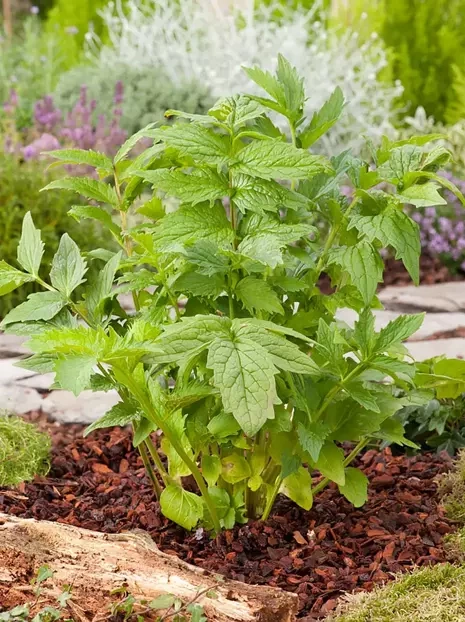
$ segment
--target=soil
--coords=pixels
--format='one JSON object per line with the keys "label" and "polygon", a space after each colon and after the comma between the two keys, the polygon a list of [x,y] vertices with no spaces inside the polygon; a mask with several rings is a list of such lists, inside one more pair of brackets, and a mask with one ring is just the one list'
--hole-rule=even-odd
{"label": "soil", "polygon": [[333,488],[328,488],[319,495],[310,511],[306,512],[280,496],[270,519],[266,523],[252,522],[221,534],[213,541],[201,528],[190,535],[163,517],[147,480],[141,460],[132,446],[129,432],[120,428],[96,431],[86,439],[82,438],[82,426],[50,424],[40,413],[30,417],[53,436],[52,466],[49,475],[14,489],[0,489],[0,511],[18,516],[55,521],[108,533],[115,533],[142,529],[148,531],[160,549],[202,567],[244,582],[278,587],[298,593],[300,603],[300,619],[308,621],[320,619],[336,607],[336,599],[344,592],[367,590],[392,578],[393,574],[410,568],[445,561],[442,537],[454,529],[437,503],[435,477],[450,468],[451,458],[446,454],[424,454],[413,457],[393,456],[389,450],[368,450],[358,462],[370,480],[368,504],[357,510]]}
{"label": "soil", "polygon": [[[465,275],[462,273],[452,274],[448,268],[437,258],[433,258],[425,255],[421,255],[420,260],[420,284],[425,285],[464,280]],[[384,262],[383,282],[379,286],[380,289],[390,286],[404,286],[413,284],[410,276],[401,261],[391,258],[387,258]],[[322,292],[329,295],[332,291],[330,280],[326,274],[323,274],[320,280],[319,285]]]}

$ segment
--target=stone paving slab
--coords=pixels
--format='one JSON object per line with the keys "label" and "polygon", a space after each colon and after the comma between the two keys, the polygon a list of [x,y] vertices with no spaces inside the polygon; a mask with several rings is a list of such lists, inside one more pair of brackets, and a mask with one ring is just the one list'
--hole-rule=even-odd
{"label": "stone paving slab", "polygon": [[15,383],[19,386],[33,388],[37,390],[47,391],[51,388],[55,381],[55,373],[46,373],[44,374],[38,374],[25,378],[19,380]]}
{"label": "stone paving slab", "polygon": [[49,394],[41,403],[41,407],[43,411],[62,423],[91,423],[101,417],[113,406],[120,400],[119,396],[116,391],[102,392],[83,391],[77,398],[73,393],[62,390],[56,390]]}
{"label": "stone paving slab", "polygon": [[20,356],[30,353],[30,352],[23,344],[27,339],[27,337],[21,336],[12,335],[0,333],[0,359],[2,359]]}
{"label": "stone paving slab", "polygon": [[21,358],[9,358],[7,359],[0,359],[0,385],[6,385],[19,380],[25,378],[36,375],[36,372],[18,367],[14,364],[21,361]]}
{"label": "stone paving slab", "polygon": [[449,339],[441,339],[425,341],[407,342],[406,345],[410,353],[416,361],[420,361],[439,356],[445,356],[448,358],[465,358],[465,338],[451,338]]}
{"label": "stone paving slab", "polygon": [[429,285],[397,287],[395,286],[384,288],[379,294],[379,298],[387,310],[408,312],[429,311],[434,313],[441,312],[454,312],[465,311],[465,281]]}
{"label": "stone paving slab", "polygon": [[4,411],[20,415],[32,411],[40,409],[43,401],[41,396],[35,389],[11,385],[4,386],[0,385],[0,411]]}

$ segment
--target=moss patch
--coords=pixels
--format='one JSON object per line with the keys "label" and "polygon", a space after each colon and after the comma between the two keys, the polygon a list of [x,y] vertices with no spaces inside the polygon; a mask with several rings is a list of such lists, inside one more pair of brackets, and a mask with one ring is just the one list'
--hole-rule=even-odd
{"label": "moss patch", "polygon": [[458,455],[457,459],[453,468],[447,474],[443,475],[439,483],[439,488],[438,492],[441,497],[447,515],[449,519],[465,524],[465,451],[462,450]]}
{"label": "moss patch", "polygon": [[465,567],[452,565],[447,563],[424,569],[418,570],[370,593],[364,593],[350,598],[348,604],[343,606],[341,614],[329,619],[334,622],[465,622]]}
{"label": "moss patch", "polygon": [[31,480],[36,474],[43,475],[49,471],[49,460],[51,443],[49,437],[40,431],[32,424],[26,422],[18,417],[12,416],[4,416],[0,414],[0,486],[13,486],[25,481]]}

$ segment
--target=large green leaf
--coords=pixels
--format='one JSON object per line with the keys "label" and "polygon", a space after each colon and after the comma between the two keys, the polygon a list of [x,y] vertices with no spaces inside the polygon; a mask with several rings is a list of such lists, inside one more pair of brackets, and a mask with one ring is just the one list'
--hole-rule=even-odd
{"label": "large green leaf", "polygon": [[70,294],[82,283],[85,282],[83,278],[87,269],[85,260],[81,256],[79,249],[76,243],[65,233],[61,238],[58,249],[53,259],[50,272],[50,279],[53,286],[63,294],[65,298],[69,298]]}
{"label": "large green leaf", "polygon": [[402,193],[397,197],[404,202],[414,205],[416,207],[424,207],[440,205],[444,205],[448,203],[438,192],[439,185],[433,182],[429,182],[424,184],[416,184],[402,191]]}
{"label": "large green leaf", "polygon": [[17,322],[29,322],[41,320],[49,320],[59,313],[60,310],[66,305],[66,301],[59,292],[48,291],[31,294],[26,301],[10,311],[4,319],[1,326],[5,326]]}
{"label": "large green leaf", "polygon": [[316,468],[320,471],[322,475],[337,483],[339,485],[345,485],[344,454],[343,450],[335,445],[333,441],[326,441],[320,451],[318,459],[315,463]]}
{"label": "large green leaf", "polygon": [[[257,325],[244,323],[239,320],[234,320],[233,325],[235,335],[239,337],[244,336],[258,343],[268,351],[272,358],[274,364],[279,368],[290,372],[315,376],[321,376],[321,371],[317,364],[313,361],[309,355],[301,351],[298,346],[281,336],[273,333]],[[238,329],[234,328],[239,325]]]}
{"label": "large green leaf", "polygon": [[420,314],[408,315],[401,315],[394,320],[388,323],[386,327],[381,330],[376,341],[375,348],[376,352],[384,352],[392,345],[407,339],[419,330],[423,322],[425,314],[421,312]]}
{"label": "large green leaf", "polygon": [[51,182],[41,190],[61,189],[65,189],[73,191],[84,196],[89,199],[92,199],[115,206],[119,203],[115,190],[109,185],[101,181],[93,179],[80,177],[66,177]]}
{"label": "large green leaf", "polygon": [[230,149],[227,137],[221,135],[202,125],[193,123],[191,124],[180,123],[157,131],[157,137],[164,142],[167,146],[175,148],[181,156],[189,156],[197,161],[212,165],[216,165],[224,163],[227,159]]}
{"label": "large green leaf", "polygon": [[94,318],[101,318],[101,307],[103,302],[111,295],[115,276],[121,260],[122,253],[118,252],[107,262],[99,274],[91,281],[86,289],[86,300],[87,308]]}
{"label": "large green leaf", "polygon": [[368,480],[365,474],[358,469],[351,467],[345,468],[345,484],[343,485],[339,484],[339,491],[356,507],[362,507],[366,502],[368,497],[367,494]]}
{"label": "large green leaf", "polygon": [[201,497],[193,493],[184,490],[181,486],[173,485],[169,485],[163,490],[160,500],[160,505],[164,516],[180,525],[187,530],[192,530],[202,518],[203,514],[203,503]]}
{"label": "large green leaf", "polygon": [[121,235],[121,229],[117,224],[113,222],[112,218],[108,211],[107,211],[101,207],[89,205],[90,206],[76,205],[70,208],[68,214],[74,218],[79,222],[83,219],[93,219],[98,221],[101,223],[113,233],[117,236]]}
{"label": "large green leaf", "polygon": [[319,458],[321,450],[329,434],[329,427],[320,421],[314,422],[309,421],[304,423],[300,422],[297,426],[297,434],[301,446],[304,451],[308,452],[315,464]]}
{"label": "large green leaf", "polygon": [[216,274],[225,274],[228,269],[229,261],[227,257],[221,254],[216,244],[212,240],[204,239],[195,243],[192,247],[188,247],[186,251],[186,257],[188,261],[196,266],[196,271],[200,274],[208,276],[212,276]]}
{"label": "large green leaf", "polygon": [[275,313],[282,314],[283,310],[281,303],[276,293],[266,281],[250,276],[241,279],[236,287],[235,292],[236,296],[251,313],[254,311],[264,311],[273,314]]}
{"label": "large green leaf", "polygon": [[295,147],[289,143],[285,143],[279,140],[253,141],[243,148],[236,156],[236,164],[233,164],[233,168],[238,171],[266,179],[287,179],[294,180],[310,178],[320,173],[331,171],[330,163],[325,157],[311,154],[307,151]]}
{"label": "large green leaf", "polygon": [[224,98],[218,101],[209,111],[209,115],[223,122],[235,131],[236,131],[250,121],[255,119],[263,114],[266,110],[262,105],[253,99],[245,95],[232,95],[234,96]]}
{"label": "large green leaf", "polygon": [[34,277],[19,270],[11,266],[2,260],[0,263],[0,297],[10,292],[25,283],[34,280]]}
{"label": "large green leaf", "polygon": [[370,242],[377,238],[385,246],[391,246],[396,250],[396,259],[401,259],[415,283],[419,283],[419,258],[421,250],[419,228],[416,222],[396,206],[391,205],[376,216],[365,216],[355,215],[351,218],[350,227],[355,227]]}
{"label": "large green leaf", "polygon": [[112,161],[104,154],[92,150],[72,149],[62,149],[54,151],[48,151],[47,155],[52,157],[57,160],[62,164],[66,164],[87,165],[96,168],[102,169],[108,172],[112,170]]}
{"label": "large green leaf", "polygon": [[88,435],[94,430],[104,428],[117,426],[120,427],[124,427],[128,425],[139,418],[140,416],[133,404],[129,404],[126,402],[118,402],[104,415],[87,427],[84,433],[84,437]]}
{"label": "large green leaf", "polygon": [[310,123],[300,136],[301,143],[303,148],[308,148],[312,145],[336,123],[341,116],[344,105],[344,96],[342,90],[337,86],[330,97],[325,103],[320,110],[314,113]]}
{"label": "large green leaf", "polygon": [[249,436],[255,435],[268,419],[274,419],[274,404],[281,402],[277,396],[274,375],[278,372],[267,351],[257,343],[249,339],[241,337],[233,339],[220,338],[215,340],[209,347],[207,367],[214,371],[214,384],[220,391],[225,411],[233,414],[244,432]]}
{"label": "large green leaf", "polygon": [[313,501],[313,497],[311,487],[311,479],[307,469],[301,466],[297,471],[284,478],[280,491],[282,493],[307,511],[312,507]]}
{"label": "large green leaf", "polygon": [[58,358],[55,364],[56,380],[60,388],[71,391],[77,396],[84,390],[89,388],[90,384],[90,380],[94,367],[97,363],[97,359],[92,355],[75,355],[70,354]]}
{"label": "large green leaf", "polygon": [[25,270],[35,276],[39,275],[38,274],[44,250],[44,245],[41,239],[41,235],[39,230],[35,228],[32,217],[30,212],[27,212],[23,220],[22,227],[22,232],[17,251],[17,257],[20,264]]}
{"label": "large green leaf", "polygon": [[330,251],[328,259],[329,264],[335,263],[341,266],[350,276],[352,283],[359,291],[365,304],[368,305],[371,303],[379,282],[382,280],[383,268],[383,263],[377,250],[369,243],[365,241],[361,241],[353,246],[346,246],[338,247]]}
{"label": "large green leaf", "polygon": [[153,235],[156,247],[161,253],[176,248],[181,244],[192,243],[201,239],[210,239],[219,246],[229,246],[233,241],[234,233],[228,220],[224,208],[220,205],[215,204],[211,206],[203,204],[195,206],[182,206],[176,211],[167,215],[159,221]]}
{"label": "large green leaf", "polygon": [[151,183],[155,189],[159,189],[166,193],[179,199],[184,202],[194,205],[204,201],[212,201],[223,198],[229,194],[228,180],[225,175],[214,170],[210,169],[198,169],[185,173],[181,170],[163,169],[149,171],[141,171],[137,173],[146,181]]}
{"label": "large green leaf", "polygon": [[274,180],[261,179],[241,173],[234,173],[232,177],[232,188],[234,205],[243,213],[250,211],[260,214],[267,211],[275,213],[279,206],[294,210],[308,206],[309,202],[306,197],[285,187]]}
{"label": "large green leaf", "polygon": [[380,178],[395,184],[402,182],[405,176],[412,171],[417,171],[420,167],[423,152],[420,147],[408,144],[393,149],[390,153],[389,160],[380,166],[377,171]]}

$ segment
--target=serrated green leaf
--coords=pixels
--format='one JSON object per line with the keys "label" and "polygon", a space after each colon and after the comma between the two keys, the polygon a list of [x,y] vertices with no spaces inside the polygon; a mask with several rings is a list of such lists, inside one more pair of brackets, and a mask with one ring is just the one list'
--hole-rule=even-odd
{"label": "serrated green leaf", "polygon": [[371,309],[366,309],[359,314],[359,317],[355,324],[354,333],[354,339],[358,345],[364,357],[366,357],[371,353],[375,338],[375,318]]}
{"label": "serrated green leaf", "polygon": [[344,454],[343,450],[335,445],[333,441],[326,441],[321,449],[318,460],[315,463],[316,468],[320,471],[322,475],[337,483],[339,485],[345,485]]}
{"label": "serrated green leaf", "polygon": [[27,212],[23,220],[21,237],[18,245],[17,254],[18,261],[25,270],[35,276],[37,276],[39,271],[40,266],[44,251],[44,245],[41,239],[41,234],[39,230],[35,228],[32,217],[30,212]]}
{"label": "serrated green leaf", "polygon": [[420,314],[408,315],[401,315],[394,320],[388,323],[386,327],[381,330],[376,341],[375,347],[375,351],[380,352],[384,352],[392,345],[398,342],[401,342],[407,339],[419,330],[423,322],[425,314],[421,312]]}
{"label": "serrated green leaf", "polygon": [[363,240],[352,246],[346,246],[338,247],[330,251],[328,258],[328,264],[336,263],[341,266],[350,276],[352,282],[361,295],[365,305],[371,304],[379,282],[382,281],[383,267],[383,263],[376,249],[369,243]]}
{"label": "serrated green leaf", "polygon": [[329,325],[320,317],[318,324],[317,337],[317,341],[315,344],[315,348],[327,365],[343,377],[347,368],[347,363],[344,357],[344,350],[338,329],[335,323]]}
{"label": "serrated green leaf", "polygon": [[273,75],[266,71],[265,71],[258,67],[249,68],[247,67],[243,67],[244,71],[250,79],[268,93],[271,97],[284,106],[285,105],[283,87]]}
{"label": "serrated green leaf", "polygon": [[291,191],[273,180],[258,179],[242,173],[234,173],[232,182],[233,192],[232,198],[236,207],[243,213],[250,211],[260,214],[264,211],[276,212],[276,209],[281,206],[288,209],[296,210],[303,207],[307,207],[309,203],[308,199],[304,196],[296,192]]}
{"label": "serrated green leaf", "polygon": [[117,236],[121,236],[121,229],[117,224],[113,222],[111,215],[103,208],[95,206],[90,206],[74,205],[70,209],[67,213],[79,222],[83,219],[93,219],[99,221],[109,229],[113,233]]}
{"label": "serrated green leaf", "polygon": [[268,266],[273,269],[283,263],[283,254],[281,250],[284,246],[276,236],[266,235],[253,235],[245,236],[237,248],[237,252],[244,257]]}
{"label": "serrated green leaf", "polygon": [[113,285],[116,273],[119,267],[122,256],[122,252],[118,252],[106,263],[103,269],[93,281],[91,281],[86,289],[86,300],[87,308],[91,315],[96,319],[101,317],[101,308],[102,304],[112,293]]}
{"label": "serrated green leaf", "polygon": [[87,198],[92,199],[115,206],[118,205],[118,199],[114,188],[101,181],[89,178],[69,177],[59,179],[51,182],[41,190],[61,189],[70,190],[82,195]]}
{"label": "serrated green leaf", "polygon": [[307,149],[312,145],[324,134],[335,125],[342,113],[345,104],[343,92],[339,87],[337,87],[319,111],[315,112],[310,123],[300,136],[302,147]]}
{"label": "serrated green leaf", "polygon": [[69,298],[71,293],[84,281],[84,276],[87,270],[86,262],[82,257],[76,243],[66,233],[61,237],[58,249],[53,258],[50,273],[50,279],[52,284],[65,298]]}
{"label": "serrated green leaf", "polygon": [[433,367],[434,374],[440,377],[441,383],[436,389],[436,395],[438,399],[456,399],[461,393],[465,392],[465,361],[457,359],[443,359],[436,362]]}
{"label": "serrated green leaf", "polygon": [[300,466],[298,470],[284,478],[280,491],[283,494],[299,505],[299,506],[308,511],[312,507],[313,501],[313,497],[311,487],[311,478],[308,472],[304,467]]}
{"label": "serrated green leaf", "polygon": [[363,382],[353,381],[348,383],[344,384],[344,388],[350,397],[364,408],[370,411],[379,413],[380,409],[377,403],[377,396],[370,389],[365,386]]}
{"label": "serrated green leaf", "polygon": [[132,136],[120,147],[114,158],[115,165],[116,164],[123,160],[130,152],[141,139],[145,137],[151,137],[152,132],[156,125],[156,123],[150,123]]}
{"label": "serrated green leaf", "polygon": [[400,421],[396,420],[391,417],[386,419],[381,423],[379,432],[377,432],[375,436],[391,443],[397,444],[401,446],[407,446],[416,449],[420,449],[417,445],[411,441],[405,438],[403,425]]}
{"label": "serrated green leaf", "polygon": [[271,314],[275,313],[282,314],[284,313],[281,303],[276,293],[266,281],[250,276],[241,279],[236,287],[235,294],[249,312],[258,311],[264,311]]}
{"label": "serrated green leaf", "polygon": [[90,378],[94,368],[97,363],[97,359],[91,355],[73,355],[69,354],[64,357],[60,357],[56,360],[54,368],[56,375],[56,381],[59,385],[61,389],[67,390],[72,392],[77,396],[84,390],[89,388],[90,384]]}
{"label": "serrated green leaf", "polygon": [[59,292],[54,292],[48,291],[36,293],[29,295],[27,301],[21,304],[9,312],[2,322],[1,327],[17,322],[31,322],[41,320],[49,320],[59,313],[59,311],[65,307],[66,302]]}
{"label": "serrated green leaf", "polygon": [[321,371],[317,364],[306,354],[299,349],[298,346],[282,337],[256,325],[244,323],[239,320],[233,320],[233,329],[236,336],[240,337],[244,336],[259,344],[267,350],[271,356],[274,364],[279,368],[294,373],[305,374],[313,376],[321,376]]}
{"label": "serrated green leaf", "polygon": [[215,299],[222,294],[225,288],[223,275],[217,274],[210,276],[194,271],[189,271],[179,276],[173,284],[173,288],[176,292],[185,293],[186,292],[198,297],[208,297]]}
{"label": "serrated green leaf", "polygon": [[184,202],[195,205],[204,201],[212,201],[223,198],[229,194],[228,180],[225,175],[214,170],[210,169],[196,169],[186,174],[180,170],[166,169],[159,169],[151,171],[139,171],[137,174],[141,176],[144,180],[152,184],[153,188],[161,190],[169,195],[177,198]]}
{"label": "serrated green leaf", "polygon": [[26,359],[23,359],[17,363],[15,363],[15,366],[20,368],[29,370],[34,371],[40,374],[51,373],[54,371],[54,367],[56,358],[53,354],[44,355],[40,354],[36,354],[31,356]]}
{"label": "serrated green leaf", "polygon": [[[256,101],[245,95],[232,95],[234,96],[224,98],[220,100],[210,109],[208,114],[226,124],[235,131],[250,121],[255,119],[260,116],[265,112],[265,108]],[[211,118],[210,122],[214,121]]]}
{"label": "serrated green leaf", "polygon": [[184,317],[181,321],[175,324],[166,326],[163,333],[155,342],[155,347],[159,349],[159,353],[157,353],[157,361],[161,363],[179,362],[187,356],[193,353],[202,351],[202,348],[206,348],[215,339],[229,336],[230,323],[230,319],[211,315],[206,316],[200,315],[191,317]]}
{"label": "serrated green leaf", "polygon": [[197,161],[212,165],[218,165],[224,163],[227,159],[229,155],[229,146],[227,137],[221,135],[202,125],[194,123],[189,124],[182,123],[158,130],[156,136],[168,146],[176,149],[181,156],[188,156]]}
{"label": "serrated green leaf", "polygon": [[179,244],[188,244],[203,239],[210,239],[219,246],[228,246],[233,242],[234,234],[223,207],[216,204],[210,206],[202,204],[197,206],[182,206],[176,211],[167,215],[158,222],[153,234],[155,246],[161,252],[165,252],[175,248],[179,248]]}
{"label": "serrated green leaf", "polygon": [[200,274],[208,276],[212,276],[216,274],[225,274],[228,270],[229,261],[227,257],[221,254],[217,246],[210,240],[204,239],[197,242],[192,246],[187,248],[186,253],[186,258],[188,262],[196,266],[196,271]]}
{"label": "serrated green leaf", "polygon": [[268,419],[274,419],[274,405],[280,401],[277,396],[274,376],[277,371],[265,349],[256,343],[246,338],[237,338],[233,340],[222,338],[214,341],[209,347],[207,362],[207,367],[214,371],[214,384],[220,391],[224,408],[227,413],[232,413],[244,432],[249,436],[255,435]]}
{"label": "serrated green leaf", "polygon": [[193,493],[184,490],[182,487],[174,485],[168,485],[163,491],[160,498],[160,505],[164,516],[180,525],[187,530],[192,530],[202,518],[203,514],[203,503],[201,497]]}
{"label": "serrated green leaf", "polygon": [[218,456],[205,454],[202,456],[201,467],[203,476],[207,482],[210,487],[215,485],[222,471],[222,464],[220,459]]}
{"label": "serrated green leaf", "polygon": [[417,184],[405,189],[397,196],[403,203],[408,203],[413,205],[416,207],[424,207],[442,205],[448,204],[447,202],[438,192],[439,185],[433,182],[429,182],[424,184]]}
{"label": "serrated green leaf", "polygon": [[208,430],[217,440],[226,438],[237,434],[241,429],[239,424],[234,418],[232,414],[223,412],[211,418],[207,426]]}
{"label": "serrated green leaf", "polygon": [[236,171],[266,179],[285,179],[294,180],[310,178],[320,173],[332,171],[329,161],[325,157],[311,154],[307,151],[295,147],[289,143],[284,143],[279,140],[270,139],[265,141],[254,141],[243,148],[236,156],[236,162],[233,167]]}
{"label": "serrated green leaf", "polygon": [[388,357],[383,355],[379,355],[371,359],[370,366],[392,377],[392,375],[397,376],[411,378],[415,375],[415,366],[406,362],[401,361],[397,359]]}
{"label": "serrated green leaf", "polygon": [[390,206],[381,213],[373,217],[369,216],[353,216],[350,223],[350,227],[356,227],[360,233],[364,235],[369,242],[377,239],[385,246],[392,246],[396,251],[396,258],[401,259],[415,283],[418,284],[419,280],[419,258],[421,250],[419,227],[407,214],[393,206]]}
{"label": "serrated green leaf", "polygon": [[350,467],[345,469],[345,485],[338,484],[339,490],[344,497],[356,507],[360,507],[364,505],[368,498],[367,492],[368,482],[366,475],[356,468]]}
{"label": "serrated green leaf", "polygon": [[0,297],[12,291],[23,284],[34,280],[33,276],[20,271],[10,265],[2,260],[0,263]]}
{"label": "serrated green leaf", "polygon": [[408,144],[403,146],[394,148],[390,153],[389,160],[377,169],[378,174],[381,179],[397,184],[403,181],[405,175],[412,171],[417,171],[420,167],[423,152],[421,148],[417,146]]}
{"label": "serrated green leaf", "polygon": [[284,97],[285,106],[289,117],[296,121],[300,117],[305,100],[304,80],[299,75],[297,71],[282,54],[278,54],[278,64],[276,73],[276,77],[281,87]]}
{"label": "serrated green leaf", "polygon": [[316,422],[305,422],[305,424],[300,421],[297,425],[297,435],[301,446],[304,451],[308,452],[315,464],[319,458],[321,450],[328,436],[330,431],[327,425],[320,421]]}
{"label": "serrated green leaf", "polygon": [[109,172],[112,168],[112,161],[104,154],[92,150],[70,149],[60,149],[62,150],[48,151],[47,150],[46,155],[51,157],[63,164],[69,164],[86,165],[102,169]]}

